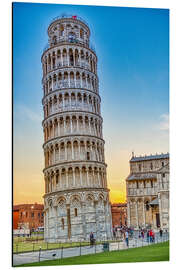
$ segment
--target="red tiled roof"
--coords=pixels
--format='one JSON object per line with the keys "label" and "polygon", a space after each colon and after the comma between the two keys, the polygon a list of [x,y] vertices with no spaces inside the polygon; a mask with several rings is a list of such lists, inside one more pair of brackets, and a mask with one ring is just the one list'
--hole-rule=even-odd
{"label": "red tiled roof", "polygon": [[13,210],[19,210],[23,208],[24,209],[28,209],[32,207],[33,207],[34,210],[43,210],[44,209],[44,205],[43,204],[39,204],[35,203],[36,204],[23,204],[15,205],[13,206]]}

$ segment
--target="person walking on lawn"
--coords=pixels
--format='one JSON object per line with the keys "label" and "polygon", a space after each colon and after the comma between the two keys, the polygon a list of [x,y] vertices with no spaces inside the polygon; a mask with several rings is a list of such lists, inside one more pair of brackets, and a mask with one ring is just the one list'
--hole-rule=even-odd
{"label": "person walking on lawn", "polygon": [[127,229],[125,232],[125,239],[127,247],[129,247],[129,234]]}
{"label": "person walking on lawn", "polygon": [[160,236],[161,238],[163,234],[163,230],[160,228],[159,234],[160,232]]}
{"label": "person walking on lawn", "polygon": [[152,228],[149,232],[150,240],[151,244],[153,240],[152,235],[153,237],[153,235]]}

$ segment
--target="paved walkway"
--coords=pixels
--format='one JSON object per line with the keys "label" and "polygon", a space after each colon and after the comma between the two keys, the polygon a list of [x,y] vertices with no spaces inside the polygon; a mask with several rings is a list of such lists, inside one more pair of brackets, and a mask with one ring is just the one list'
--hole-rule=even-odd
{"label": "paved walkway", "polygon": [[[58,259],[77,256],[91,254],[99,253],[105,251],[103,250],[103,246],[104,245],[100,244],[92,247],[88,246],[75,247],[69,248],[50,250],[44,250],[40,251],[15,254],[13,254],[13,266],[29,263],[43,261],[47,260]],[[138,247],[149,245],[151,243],[148,243],[146,239],[141,239],[135,238],[129,241],[129,248],[133,248]],[[120,241],[118,242],[110,243],[109,245],[109,249],[110,251],[127,249],[127,247],[125,243],[125,241]],[[166,238],[163,239],[158,237],[157,239],[156,237],[156,243],[159,242],[167,240]]]}

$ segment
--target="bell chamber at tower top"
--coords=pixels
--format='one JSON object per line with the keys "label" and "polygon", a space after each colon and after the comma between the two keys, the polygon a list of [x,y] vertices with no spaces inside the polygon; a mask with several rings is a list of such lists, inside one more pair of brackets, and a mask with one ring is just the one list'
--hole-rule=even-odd
{"label": "bell chamber at tower top", "polygon": [[97,58],[96,54],[89,41],[90,33],[89,27],[82,21],[74,16],[68,18],[57,18],[50,24],[48,28],[49,44],[45,48],[41,58],[43,70],[43,77],[42,81],[44,86],[44,95],[48,95],[52,91],[57,89],[68,88],[84,88],[97,93],[99,87],[98,83],[97,70]]}
{"label": "bell chamber at tower top", "polygon": [[89,47],[89,41],[90,31],[88,26],[81,20],[76,16],[71,16],[73,17],[65,18],[63,17],[59,18],[55,18],[55,20],[50,24],[48,28],[49,44],[50,47],[56,45],[56,44],[65,42],[77,44],[81,44],[87,47]]}

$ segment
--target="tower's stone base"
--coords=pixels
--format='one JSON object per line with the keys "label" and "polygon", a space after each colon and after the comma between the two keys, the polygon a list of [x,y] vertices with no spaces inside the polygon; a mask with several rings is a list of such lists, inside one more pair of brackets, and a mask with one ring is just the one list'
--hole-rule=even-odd
{"label": "tower's stone base", "polygon": [[109,200],[109,191],[106,189],[87,189],[79,190],[75,189],[77,190],[66,191],[48,194],[44,197],[45,203],[45,230],[44,235],[45,241],[50,242],[66,242],[70,241],[74,242],[79,241],[89,241],[89,237],[91,232],[93,232],[96,240],[104,240],[112,238],[112,225],[111,210]]}

